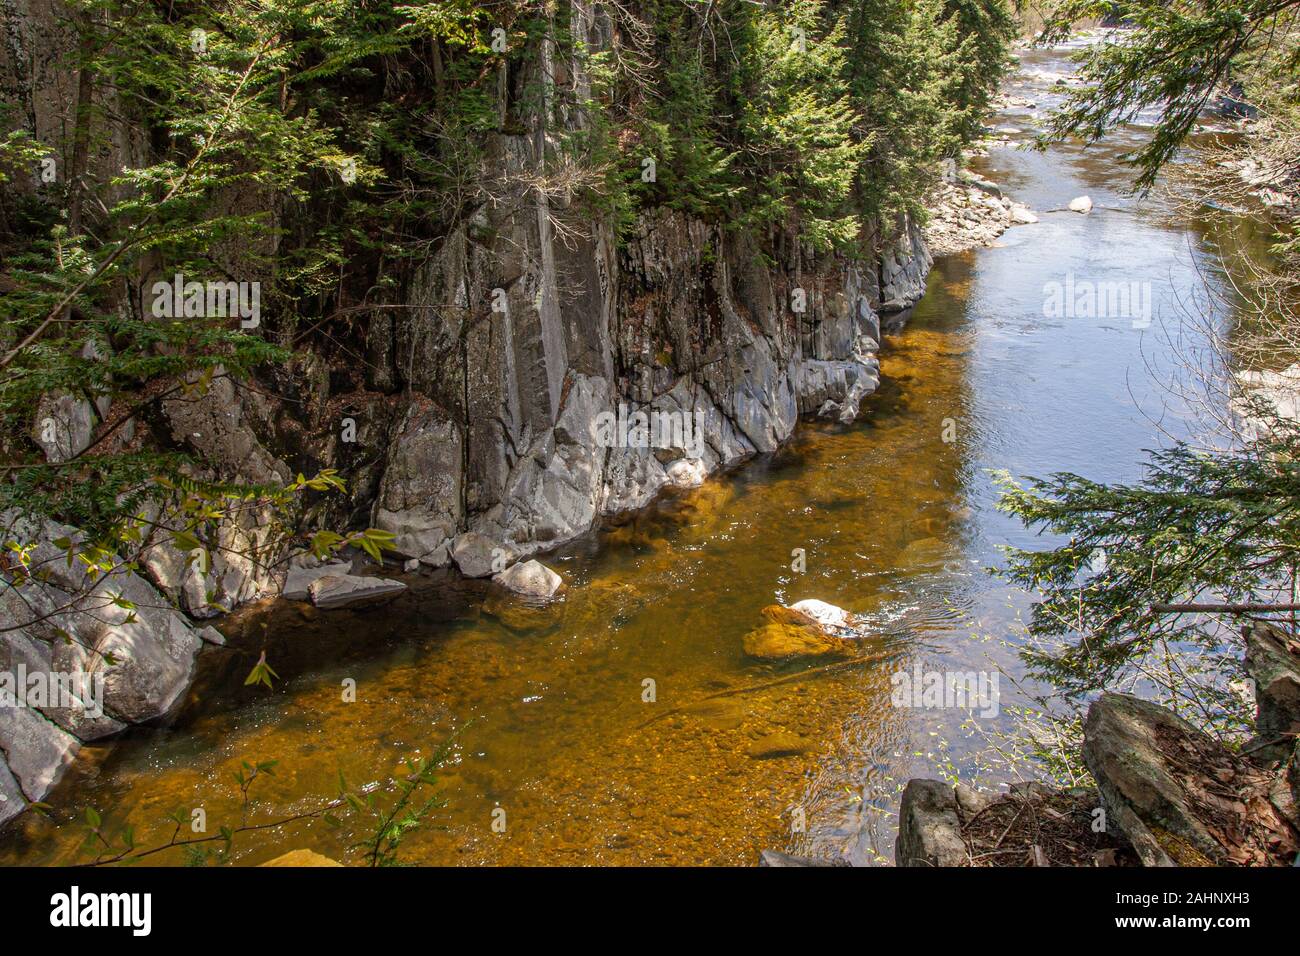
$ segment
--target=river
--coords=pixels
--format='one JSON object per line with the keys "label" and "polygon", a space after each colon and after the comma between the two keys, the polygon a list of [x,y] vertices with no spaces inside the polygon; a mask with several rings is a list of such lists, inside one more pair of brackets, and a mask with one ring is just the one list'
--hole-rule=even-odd
{"label": "river", "polygon": [[[166,813],[204,809],[209,829],[306,811],[336,793],[339,772],[354,784],[387,780],[407,754],[429,754],[456,735],[439,786],[444,805],[402,843],[401,860],[422,864],[754,864],[767,847],[869,864],[891,862],[899,791],[908,777],[952,774],[994,788],[1000,773],[981,773],[983,743],[962,725],[1006,731],[1024,700],[1014,682],[1028,598],[989,573],[1004,545],[1034,540],[996,508],[992,468],[1023,476],[1068,469],[1102,481],[1137,477],[1143,451],[1188,433],[1191,417],[1171,383],[1198,334],[1182,314],[1204,282],[1218,282],[1216,238],[1206,226],[1170,220],[1162,200],[1129,197],[1119,155],[1146,134],[1139,125],[1091,148],[1067,143],[1039,153],[1015,149],[1062,91],[1068,50],[1028,50],[1006,91],[1036,106],[1005,109],[992,123],[1017,130],[972,167],[1039,212],[1040,223],[1010,229],[995,246],[938,261],[926,296],[882,350],[882,386],[853,428],[805,423],[789,447],[656,505],[625,524],[595,532],[546,558],[568,580],[567,599],[545,610],[518,606],[452,574],[427,579],[381,610],[320,612],[280,602],[238,613],[222,627],[237,636],[228,650],[207,652],[188,702],[169,727],[136,730],[110,746],[88,746],[53,798],[53,822],[29,820],[0,846],[3,864],[76,861],[84,807],[95,806],[110,828],[132,823],[140,846],[168,840]],[[895,660],[721,696],[798,671],[755,664],[740,647],[765,605],[816,597],[863,615],[872,623],[864,652],[896,652]],[[892,706],[890,673],[919,664],[930,670],[1001,672],[998,714]],[[1151,318],[1045,315],[1048,287],[1069,281],[1149,283]],[[364,833],[352,818],[335,829],[318,820],[239,837],[232,860],[251,865],[303,846],[343,861]],[[278,761],[273,775],[255,781],[246,811],[234,776],[243,761]],[[273,692],[241,682],[264,645],[281,679]],[[1058,210],[1084,193],[1096,204],[1089,216]],[[791,570],[794,549],[804,549],[806,571]],[[356,701],[344,700],[347,680],[356,681]],[[176,850],[154,861],[184,863]]]}

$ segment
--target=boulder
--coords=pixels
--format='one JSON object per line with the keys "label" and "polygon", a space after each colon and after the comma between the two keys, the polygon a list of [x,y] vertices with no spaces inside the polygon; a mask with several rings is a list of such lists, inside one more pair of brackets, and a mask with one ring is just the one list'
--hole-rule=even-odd
{"label": "boulder", "polygon": [[814,747],[811,741],[801,736],[786,732],[775,732],[754,740],[747,748],[747,755],[756,760],[774,759],[805,754]]}
{"label": "boulder", "polygon": [[697,458],[683,458],[669,463],[664,470],[669,484],[679,488],[693,488],[703,484],[707,477],[708,470],[704,462]]}
{"label": "boulder", "polygon": [[[204,561],[196,560],[197,555],[179,550],[173,545],[170,534],[156,530],[141,557],[141,563],[151,582],[192,618],[211,618],[230,611],[244,603],[281,590],[283,575],[271,569],[279,562],[270,549],[270,508],[260,507],[239,513],[216,523]],[[155,521],[160,517],[156,505],[147,505],[144,510],[148,520]]]}
{"label": "boulder", "polygon": [[549,599],[555,595],[563,585],[563,580],[558,574],[536,560],[529,560],[513,565],[505,571],[493,576],[493,581],[514,592],[529,597],[539,599]]}
{"label": "boulder", "polygon": [[1038,218],[1028,207],[1018,203],[1013,203],[1010,209],[1011,218],[1013,223],[1018,225],[1029,224],[1034,224],[1040,221]]}
{"label": "boulder", "polygon": [[47,460],[54,462],[63,462],[78,455],[90,445],[96,422],[95,408],[89,401],[67,393],[43,395],[37,406],[32,437],[45,453]]}
{"label": "boulder", "polygon": [[770,605],[762,610],[766,623],[745,635],[742,642],[745,653],[760,660],[778,662],[801,658],[852,655],[854,648],[852,644],[828,632],[811,617],[802,612],[778,605]]}
{"label": "boulder", "polygon": [[895,847],[895,863],[901,867],[947,867],[968,865],[969,857],[962,835],[956,793],[952,787],[940,781],[931,779],[912,779],[907,783],[902,796],[899,814],[899,829]]}
{"label": "boulder", "polygon": [[1272,624],[1259,622],[1244,628],[1246,650],[1245,659],[1246,670],[1254,682],[1257,711],[1255,731],[1260,747],[1256,752],[1268,759],[1281,759],[1291,752],[1294,741],[1289,741],[1282,735],[1300,732],[1300,659],[1295,650],[1298,645],[1288,633]]}
{"label": "boulder", "polygon": [[1106,693],[1091,705],[1085,722],[1083,758],[1096,781],[1109,821],[1120,828],[1146,866],[1289,864],[1300,845],[1295,830],[1271,799],[1275,777],[1255,766],[1165,708],[1129,695]]}
{"label": "boulder", "polygon": [[344,865],[315,851],[298,848],[259,865],[263,867],[341,867]]}
{"label": "boulder", "polygon": [[[0,652],[40,658],[40,667],[63,674],[85,673],[102,682],[103,715],[90,714],[80,704],[49,710],[46,716],[80,740],[93,740],[121,730],[127,724],[144,722],[166,714],[189,686],[197,653],[204,643],[189,623],[149,582],[120,563],[92,582],[78,563],[69,566],[55,540],[77,540],[81,533],[69,526],[23,517],[11,511],[0,517],[0,524],[8,538],[34,544],[30,559],[44,568],[44,578],[0,586]],[[10,767],[20,779],[21,758],[10,751]],[[44,796],[27,791],[32,800]]]}
{"label": "boulder", "polygon": [[1068,210],[1087,215],[1093,209],[1093,203],[1089,196],[1084,195],[1071,200],[1068,206]]}
{"label": "boulder", "polygon": [[790,606],[791,610],[801,613],[809,617],[822,627],[840,636],[850,636],[862,623],[860,618],[836,606],[817,599],[805,599]]}
{"label": "boulder", "polygon": [[351,561],[332,562],[313,564],[309,562],[291,565],[287,573],[281,596],[289,600],[302,601],[309,600],[309,586],[320,578],[331,575],[337,576],[350,574],[352,567]]}
{"label": "boulder", "polygon": [[10,771],[4,756],[0,753],[0,827],[23,811],[26,805],[27,801],[16,780]]}
{"label": "boulder", "polygon": [[851,865],[845,860],[824,860],[807,857],[797,856],[774,850],[769,849],[761,851],[758,867],[836,867]]}
{"label": "boulder", "polygon": [[432,552],[419,558],[418,563],[422,566],[432,568],[444,568],[451,564],[450,540],[442,543],[439,547]]}
{"label": "boulder", "polygon": [[407,584],[396,580],[347,574],[324,575],[311,583],[308,590],[311,601],[317,608],[330,609],[369,604],[389,599],[407,589]]}
{"label": "boulder", "polygon": [[514,560],[516,553],[513,548],[498,542],[477,531],[469,531],[456,537],[451,547],[450,554],[457,567],[464,576],[472,578],[487,577],[497,573]]}
{"label": "boulder", "polygon": [[227,642],[225,635],[210,624],[196,630],[197,635],[206,643],[216,646],[225,646]]}
{"label": "boulder", "polygon": [[71,765],[81,746],[80,740],[53,723],[39,712],[23,707],[3,710],[3,718],[0,722],[0,750],[9,771],[28,800],[42,800],[58,783]]}

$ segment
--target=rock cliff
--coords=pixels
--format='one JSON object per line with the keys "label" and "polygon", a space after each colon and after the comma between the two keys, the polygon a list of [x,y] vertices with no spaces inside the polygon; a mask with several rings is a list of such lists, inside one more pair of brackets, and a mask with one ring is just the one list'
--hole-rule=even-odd
{"label": "rock cliff", "polygon": [[[296,351],[291,364],[239,386],[221,379],[202,397],[164,401],[149,431],[125,428],[110,440],[188,451],[213,478],[280,483],[296,472],[335,467],[350,483],[346,505],[324,507],[312,519],[352,527],[372,525],[395,533],[397,553],[431,567],[454,563],[469,575],[498,573],[515,560],[560,545],[606,518],[645,506],[665,487],[699,484],[705,476],[775,449],[792,434],[802,414],[850,423],[877,384],[880,315],[910,308],[923,293],[931,259],[919,227],[907,221],[865,232],[855,255],[815,254],[797,230],[755,235],[662,207],[645,211],[621,234],[567,196],[534,186],[557,137],[589,121],[576,109],[557,120],[543,109],[488,138],[486,175],[505,199],[473,209],[448,234],[427,238],[426,252],[380,290],[346,289],[338,312],[307,331],[278,321],[269,312],[262,332]],[[80,741],[160,716],[183,690],[200,645],[196,619],[277,591],[282,581],[262,566],[216,553],[208,569],[162,544],[122,580],[162,607],[124,656],[133,659],[109,687],[106,717],[89,729],[29,712],[0,739],[0,786],[39,800],[57,780]],[[75,36],[52,0],[6,0],[0,97],[20,124],[44,142],[65,142],[67,118],[77,112],[78,84],[61,66]],[[102,182],[150,152],[147,135],[108,109],[95,111],[89,173]],[[48,399],[67,426],[45,450],[51,461],[84,450],[111,416],[111,403],[57,394]],[[270,227],[244,242],[212,250],[229,274],[256,279],[245,264],[249,245],[273,245],[284,225],[276,197],[230,196],[231,204],[270,212]],[[4,654],[50,654],[19,607],[0,606]],[[526,89],[580,63],[551,63],[550,50],[503,82],[506,99],[524,103]],[[608,40],[610,25],[597,7],[573,5],[573,28],[595,50]],[[143,309],[144,290],[168,269],[166,262],[121,289],[121,309]],[[114,625],[86,637],[93,650],[125,639]],[[257,525],[228,528],[223,534],[257,538]],[[20,794],[0,805],[0,816],[13,811]],[[100,106],[111,106],[112,90],[101,92]]]}

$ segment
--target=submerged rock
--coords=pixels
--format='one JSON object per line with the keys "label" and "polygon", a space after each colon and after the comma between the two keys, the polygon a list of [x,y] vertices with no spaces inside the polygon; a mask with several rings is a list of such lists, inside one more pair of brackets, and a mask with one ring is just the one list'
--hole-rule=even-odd
{"label": "submerged rock", "polygon": [[563,585],[563,579],[555,572],[536,560],[529,560],[511,566],[505,571],[493,576],[493,581],[514,592],[529,597],[541,599],[549,599],[555,595]]}
{"label": "submerged rock", "polygon": [[753,741],[747,748],[747,753],[752,759],[761,760],[801,755],[810,751],[813,746],[812,741],[798,735],[786,732],[775,732]]}
{"label": "submerged rock", "polygon": [[324,575],[313,582],[308,589],[312,603],[320,609],[330,609],[367,604],[390,598],[408,589],[404,582],[383,578],[358,576],[347,574]]}
{"label": "submerged rock", "polygon": [[774,850],[768,849],[761,852],[758,867],[830,867],[849,866],[848,860],[824,860],[808,857],[797,856]]}
{"label": "submerged rock", "polygon": [[293,850],[260,865],[264,867],[341,867],[344,865],[315,851],[305,849]]}
{"label": "submerged rock", "polygon": [[746,634],[742,642],[745,653],[760,660],[775,662],[807,657],[848,656],[854,652],[854,645],[829,632],[811,616],[801,611],[779,605],[770,605],[761,612],[766,621],[764,625]]}

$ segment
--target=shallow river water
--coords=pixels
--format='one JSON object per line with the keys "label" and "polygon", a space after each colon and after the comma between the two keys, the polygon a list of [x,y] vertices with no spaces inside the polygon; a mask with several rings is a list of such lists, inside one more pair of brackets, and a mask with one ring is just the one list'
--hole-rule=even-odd
{"label": "shallow river water", "polygon": [[[1118,156],[1144,133],[1136,128],[1099,147],[1061,146],[1042,153],[995,147],[973,167],[1039,213],[1040,223],[1011,229],[995,247],[938,261],[926,297],[882,351],[883,384],[853,428],[804,423],[790,447],[661,503],[629,523],[597,532],[545,559],[568,580],[567,599],[543,611],[503,602],[480,583],[430,577],[381,610],[318,613],[284,603],[245,611],[222,627],[237,635],[230,649],[207,651],[190,700],[170,727],[138,730],[112,746],[88,747],[52,800],[55,823],[31,821],[0,845],[2,863],[72,862],[82,836],[73,817],[93,805],[112,826],[131,822],[141,845],[168,839],[167,813],[204,808],[210,830],[240,821],[239,761],[278,761],[274,775],[255,782],[246,818],[255,823],[307,810],[336,793],[339,771],[352,783],[387,780],[406,755],[431,753],[457,733],[440,785],[444,806],[402,844],[403,861],[430,864],[753,864],[768,846],[868,864],[891,861],[899,789],[910,775],[973,774],[981,744],[962,728],[966,720],[1004,729],[1020,697],[1012,681],[1027,599],[990,574],[1002,544],[1032,540],[996,509],[992,468],[1022,475],[1067,470],[1104,480],[1136,477],[1142,451],[1185,433],[1187,416],[1170,386],[1178,367],[1171,340],[1193,291],[1216,276],[1214,237],[1196,224],[1170,224],[1159,201],[1130,198]],[[894,659],[727,695],[799,671],[756,664],[740,648],[764,605],[819,597],[869,618],[865,653],[893,651]],[[928,670],[1004,671],[997,714],[892,706],[890,673],[919,663]],[[1150,283],[1152,317],[1145,329],[1130,316],[1052,318],[1043,313],[1047,287],[1077,280]],[[363,833],[349,818],[340,829],[310,821],[239,838],[234,861],[255,864],[300,846],[343,860]],[[1065,51],[1029,51],[1007,91],[1037,106],[1007,110],[994,121],[1020,142],[1059,93]],[[241,684],[264,645],[282,680],[273,691]],[[1088,216],[1058,210],[1083,193],[1097,206]],[[805,550],[806,571],[791,571],[793,549]],[[345,703],[342,684],[355,679],[358,699]],[[170,850],[155,862],[182,863]]]}

